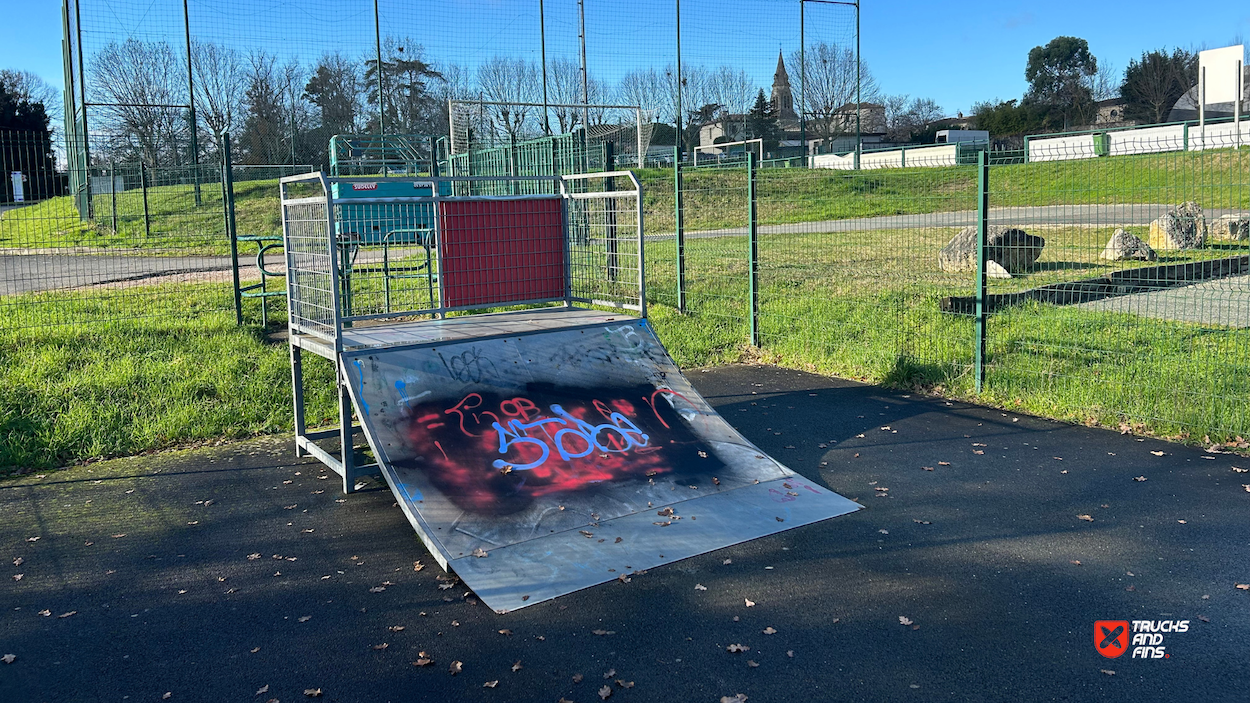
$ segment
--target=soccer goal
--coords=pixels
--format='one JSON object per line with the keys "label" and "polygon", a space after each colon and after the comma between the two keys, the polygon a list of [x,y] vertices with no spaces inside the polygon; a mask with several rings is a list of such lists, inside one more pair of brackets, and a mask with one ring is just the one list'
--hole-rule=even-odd
{"label": "soccer goal", "polygon": [[549,137],[581,133],[584,125],[590,125],[584,130],[587,147],[611,142],[618,162],[629,163],[641,156],[643,161],[649,148],[654,127],[654,117],[651,111],[628,105],[503,102],[476,100],[449,100],[449,152],[454,155]]}
{"label": "soccer goal", "polygon": [[700,145],[693,148],[692,153],[695,165],[706,165],[737,162],[745,159],[747,153],[754,153],[759,160],[763,161],[763,140],[758,138],[747,140]]}

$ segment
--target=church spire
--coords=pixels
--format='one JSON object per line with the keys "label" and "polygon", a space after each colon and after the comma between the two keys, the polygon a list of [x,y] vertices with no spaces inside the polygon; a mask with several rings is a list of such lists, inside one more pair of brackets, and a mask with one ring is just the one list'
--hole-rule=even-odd
{"label": "church spire", "polygon": [[779,49],[778,61],[771,93],[771,99],[778,116],[783,119],[797,119],[793,106],[793,97],[789,78],[785,66],[782,53]]}

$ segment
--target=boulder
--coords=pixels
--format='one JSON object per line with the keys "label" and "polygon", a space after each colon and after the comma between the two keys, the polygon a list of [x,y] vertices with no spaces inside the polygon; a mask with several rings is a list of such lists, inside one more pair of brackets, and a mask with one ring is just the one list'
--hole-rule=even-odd
{"label": "boulder", "polygon": [[1131,260],[1139,260],[1152,261],[1157,258],[1155,251],[1146,242],[1122,229],[1117,229],[1100,255],[1100,259],[1112,261]]}
{"label": "boulder", "polygon": [[1181,205],[1171,208],[1167,213],[1150,224],[1149,235],[1149,243],[1156,250],[1196,249],[1204,246],[1207,233],[1206,223],[1201,206],[1194,202],[1187,202]]}
{"label": "boulder", "polygon": [[1209,235],[1212,239],[1221,240],[1241,241],[1250,239],[1250,216],[1226,214],[1213,221],[1209,227]]}
{"label": "boulder", "polygon": [[1013,275],[995,261],[991,259],[992,260],[987,260],[985,270],[987,278],[998,279],[1011,279]]}
{"label": "boulder", "polygon": [[[988,228],[986,239],[986,256],[988,261],[997,262],[1007,273],[1020,273],[1029,270],[1040,256],[1045,245],[1044,238],[1026,233],[1022,228],[997,225],[993,225]],[[939,268],[947,272],[977,271],[977,226],[970,226],[964,228],[940,250],[938,258]]]}

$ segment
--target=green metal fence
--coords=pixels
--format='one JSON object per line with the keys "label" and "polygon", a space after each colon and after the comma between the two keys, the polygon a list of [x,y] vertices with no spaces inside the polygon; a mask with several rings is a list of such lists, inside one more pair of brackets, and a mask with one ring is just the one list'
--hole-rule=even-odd
{"label": "green metal fence", "polygon": [[[656,303],[675,307],[684,298],[685,312],[659,327],[685,364],[762,354],[787,364],[836,375],[929,390],[1056,418],[1143,430],[1167,436],[1230,441],[1250,434],[1250,202],[1250,149],[1242,148],[1025,164],[1021,153],[979,153],[976,164],[863,172],[808,169],[683,169],[673,208],[682,210],[684,227],[671,235],[672,215],[653,232],[650,290]],[[648,198],[657,219],[670,206]],[[676,241],[682,241],[685,269],[680,275]]]}

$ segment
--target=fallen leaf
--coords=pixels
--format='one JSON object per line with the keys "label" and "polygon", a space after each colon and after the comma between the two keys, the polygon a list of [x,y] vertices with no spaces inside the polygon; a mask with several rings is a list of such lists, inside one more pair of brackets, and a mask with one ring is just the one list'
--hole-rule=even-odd
{"label": "fallen leaf", "polygon": [[1235,588],[1241,590],[1245,590],[1250,591],[1250,584],[1235,584]]}
{"label": "fallen leaf", "polygon": [[767,635],[771,635],[776,633],[778,631],[774,628],[770,626],[765,628],[762,632]]}
{"label": "fallen leaf", "polygon": [[27,542],[32,542],[32,543],[37,541],[41,538],[38,536],[33,536],[26,539]]}
{"label": "fallen leaf", "polygon": [[255,695],[260,695],[265,693],[269,691],[269,686],[270,685],[266,684],[256,691]]}
{"label": "fallen leaf", "polygon": [[580,683],[585,677],[580,673],[575,673],[572,677],[573,684]]}
{"label": "fallen leaf", "polygon": [[924,469],[922,470],[929,471],[934,471],[934,468],[932,467],[925,466],[920,468]]}
{"label": "fallen leaf", "polygon": [[304,695],[308,697],[320,697],[322,694],[322,689],[318,688],[314,689],[304,689]]}
{"label": "fallen leaf", "polygon": [[694,587],[695,590],[704,591],[708,590],[707,587],[697,583]]}
{"label": "fallen leaf", "polygon": [[793,650],[787,650],[787,657],[792,658],[794,657],[794,653]]}
{"label": "fallen leaf", "polygon": [[24,563],[24,559],[21,557],[17,557],[19,558],[14,559],[13,564],[14,567],[20,566]]}
{"label": "fallen leaf", "polygon": [[611,631],[607,630],[598,629],[592,631],[592,634],[599,636],[606,636],[615,634],[615,631]]}
{"label": "fallen leaf", "polygon": [[494,688],[498,685],[499,681],[497,679],[492,681],[488,681],[483,684],[483,688]]}
{"label": "fallen leaf", "polygon": [[1164,452],[1162,451],[1152,451],[1150,452],[1152,455],[1159,456],[1164,456]]}
{"label": "fallen leaf", "polygon": [[1204,615],[1197,615],[1198,619],[1203,622],[1208,623],[1210,622],[1210,618]]}
{"label": "fallen leaf", "polygon": [[917,519],[913,519],[913,522],[919,524],[925,525],[929,525],[932,524],[931,521]]}
{"label": "fallen leaf", "polygon": [[251,650],[250,649],[250,653],[257,653],[260,651],[260,647],[256,647]]}
{"label": "fallen leaf", "polygon": [[420,657],[415,661],[411,663],[413,666],[422,667],[427,666],[433,663],[433,660],[425,657]]}
{"label": "fallen leaf", "polygon": [[662,522],[653,522],[653,525],[660,526],[669,526],[671,525],[671,521],[664,521]]}
{"label": "fallen leaf", "polygon": [[909,626],[913,624],[913,621],[908,618],[904,616],[899,616],[899,623],[905,626]]}
{"label": "fallen leaf", "polygon": [[1114,670],[1100,669],[1100,672],[1106,675],[1115,675],[1116,672]]}
{"label": "fallen leaf", "polygon": [[609,685],[605,685],[597,692],[602,701],[608,699],[612,694],[613,690]]}
{"label": "fallen leaf", "polygon": [[589,539],[594,537],[594,534],[588,531],[584,530],[579,530],[579,533],[583,535],[585,537]]}
{"label": "fallen leaf", "polygon": [[1134,482],[1143,482],[1148,480],[1144,475],[1143,476],[1133,477]]}
{"label": "fallen leaf", "polygon": [[1071,560],[1070,563],[1078,566],[1082,564],[1083,563],[1079,560]]}
{"label": "fallen leaf", "polygon": [[1081,514],[1076,516],[1079,520],[1092,522],[1094,518],[1090,515],[1086,514]]}
{"label": "fallen leaf", "polygon": [[301,623],[302,623],[306,622],[310,620],[312,616],[310,615],[304,615],[306,616],[301,616],[296,620]]}
{"label": "fallen leaf", "polygon": [[674,511],[672,507],[667,507],[656,512],[657,516],[666,517],[674,515]]}
{"label": "fallen leaf", "polygon": [[18,581],[22,580],[24,576],[24,574],[14,574],[13,576],[13,580]]}
{"label": "fallen leaf", "polygon": [[614,541],[614,543],[620,543],[623,541],[621,537],[616,537]]}
{"label": "fallen leaf", "polygon": [[887,535],[889,534],[888,530],[884,529],[880,529],[877,531],[881,534]]}
{"label": "fallen leaf", "polygon": [[1179,519],[1176,521],[1180,524],[1187,524],[1187,521],[1183,519]]}
{"label": "fallen leaf", "polygon": [[9,653],[0,657],[0,661],[2,661],[6,664],[12,664],[16,659],[16,655]]}
{"label": "fallen leaf", "polygon": [[950,466],[951,464],[950,462],[944,461],[940,461],[939,460],[938,465],[943,466]]}
{"label": "fallen leaf", "polygon": [[739,693],[732,696],[722,696],[719,703],[744,703],[749,698],[744,694]]}
{"label": "fallen leaf", "polygon": [[394,626],[389,626],[387,629],[392,632],[400,632],[404,630],[406,626],[399,625]]}
{"label": "fallen leaf", "polygon": [[449,668],[449,673],[452,675],[456,675],[462,671],[463,665],[461,661],[457,660],[453,660]]}
{"label": "fallen leaf", "polygon": [[728,565],[732,563],[732,559],[728,559],[728,558],[723,560],[722,564],[724,565]]}
{"label": "fallen leaf", "polygon": [[1129,585],[1125,590],[1129,592],[1133,592],[1136,590],[1134,585]]}
{"label": "fallen leaf", "polygon": [[747,660],[746,665],[751,668],[755,668],[759,666],[760,665],[756,662],[752,660]]}
{"label": "fallen leaf", "polygon": [[521,661],[519,660],[513,664],[511,668],[512,672],[516,672],[522,669]]}
{"label": "fallen leaf", "polygon": [[41,610],[38,614],[46,617],[51,616],[51,611],[46,609],[45,610]]}
{"label": "fallen leaf", "polygon": [[728,652],[735,653],[739,653],[749,651],[750,647],[745,645],[739,644],[732,644],[726,647]]}
{"label": "fallen leaf", "polygon": [[628,689],[629,688],[633,688],[636,682],[630,681],[625,681],[621,679],[616,679],[615,682],[619,687]]}
{"label": "fallen leaf", "polygon": [[72,616],[76,614],[77,611],[69,611],[58,616],[58,618],[67,618]]}
{"label": "fallen leaf", "polygon": [[382,643],[372,646],[372,650],[381,651],[386,649],[389,647],[389,643]]}
{"label": "fallen leaf", "polygon": [[421,571],[426,566],[419,561],[415,561],[413,564],[415,573]]}
{"label": "fallen leaf", "polygon": [[172,692],[166,692],[162,697],[163,700],[167,700],[171,698],[172,696]]}
{"label": "fallen leaf", "polygon": [[375,587],[368,589],[370,593],[378,593],[382,592],[386,590],[386,586],[379,586]]}
{"label": "fallen leaf", "polygon": [[745,607],[751,607],[755,606],[756,602],[749,600],[751,599],[744,599],[745,603]]}

